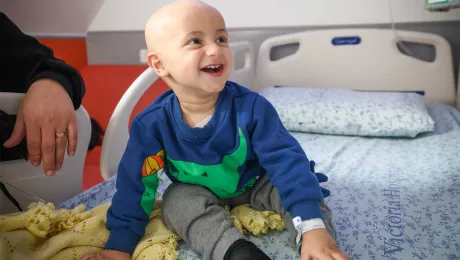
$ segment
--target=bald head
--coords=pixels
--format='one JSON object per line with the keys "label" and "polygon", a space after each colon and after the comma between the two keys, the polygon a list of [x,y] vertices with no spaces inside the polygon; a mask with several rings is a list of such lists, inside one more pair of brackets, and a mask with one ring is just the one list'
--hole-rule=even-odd
{"label": "bald head", "polygon": [[[148,20],[145,27],[145,38],[148,49],[147,60],[150,67],[175,91],[185,85],[202,86],[223,86],[224,82],[231,70],[232,56],[228,46],[228,35],[223,17],[216,9],[207,4],[197,0],[177,0],[163,7],[154,13]],[[207,65],[220,63],[225,70],[220,69],[221,75],[218,80],[213,78],[213,83],[202,79],[214,74],[207,74],[202,69]],[[220,83],[213,84],[216,80]]]}
{"label": "bald head", "polygon": [[196,0],[177,0],[172,3],[164,6],[151,15],[146,24],[145,29],[145,38],[147,47],[149,52],[161,50],[161,45],[168,42],[168,36],[183,28],[185,24],[193,15],[202,14],[205,12],[211,12],[220,16],[220,13],[213,7],[203,2]]}

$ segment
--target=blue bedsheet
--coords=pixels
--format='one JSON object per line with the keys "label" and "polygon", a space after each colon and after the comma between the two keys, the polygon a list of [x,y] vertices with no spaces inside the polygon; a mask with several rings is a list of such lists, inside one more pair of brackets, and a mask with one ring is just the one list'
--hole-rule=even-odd
{"label": "blue bedsheet", "polygon": [[[338,245],[354,259],[460,259],[460,111],[441,104],[428,104],[429,111],[436,123],[436,131],[413,138],[376,138],[333,136],[301,133],[293,133],[305,150],[309,158],[315,160],[317,171],[325,173],[329,176],[329,180],[324,186],[331,190],[331,196],[326,200],[333,213],[335,227],[338,233]],[[287,232],[274,232],[260,238],[250,237],[253,241],[269,254],[272,259],[299,259],[288,240]],[[82,203],[91,208],[101,203],[109,201],[115,191],[115,177],[63,203],[61,207],[70,208]],[[184,244],[180,244],[180,259],[200,259]]]}

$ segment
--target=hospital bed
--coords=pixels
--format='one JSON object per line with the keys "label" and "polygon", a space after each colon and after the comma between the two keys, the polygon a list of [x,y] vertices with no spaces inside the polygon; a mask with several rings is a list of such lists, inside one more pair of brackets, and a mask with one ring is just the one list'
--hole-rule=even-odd
{"label": "hospital bed", "polygon": [[[456,95],[452,56],[449,44],[446,40],[436,35],[407,31],[397,31],[374,29],[341,29],[304,32],[273,37],[265,41],[255,55],[250,42],[233,43],[231,47],[233,53],[244,52],[244,66],[240,69],[235,69],[231,79],[255,90],[266,96],[280,112],[280,117],[294,103],[311,97],[297,95],[299,89],[314,89],[322,94],[342,90],[351,90],[362,93],[385,92],[414,92],[423,96],[423,106],[434,122],[434,130],[408,137],[376,136],[366,136],[343,134],[328,134],[297,130],[291,132],[302,146],[310,159],[316,161],[316,170],[325,174],[330,178],[323,186],[332,192],[326,200],[333,213],[333,222],[338,234],[338,245],[354,259],[460,259],[460,113],[456,106]],[[101,158],[101,172],[106,181],[61,204],[62,208],[71,208],[81,203],[90,208],[109,201],[115,192],[117,167],[128,139],[128,125],[131,112],[141,96],[158,77],[148,68],[131,85],[118,104],[110,120],[103,143]],[[299,259],[299,255],[293,250],[286,231],[270,233],[262,237],[249,237],[273,259]],[[432,61],[421,60],[401,52],[396,41],[417,42],[434,46],[436,55]],[[200,259],[186,244],[180,243],[180,259]],[[285,57],[273,59],[275,48],[294,45],[294,52]],[[168,183],[165,179],[159,190],[163,192]],[[312,100],[320,107],[322,100]],[[359,100],[351,100],[359,108]]]}

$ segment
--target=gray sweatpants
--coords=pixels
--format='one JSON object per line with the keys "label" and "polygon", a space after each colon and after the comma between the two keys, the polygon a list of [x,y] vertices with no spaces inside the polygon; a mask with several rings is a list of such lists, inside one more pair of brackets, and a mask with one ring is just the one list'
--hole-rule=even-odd
{"label": "gray sweatpants", "polygon": [[[245,193],[234,198],[223,200],[219,200],[212,192],[205,188],[197,185],[192,185],[179,183],[171,184],[165,192],[163,196],[163,216],[166,226],[181,237],[190,247],[193,251],[201,255],[202,259],[206,260],[210,259],[217,260],[222,260],[228,248],[236,241],[240,239],[248,239],[234,225],[233,221],[230,215],[222,206],[227,205],[231,208],[240,205],[249,203],[254,209],[261,210],[268,210],[273,211],[281,215],[285,220],[285,224],[294,245],[296,237],[298,233],[293,224],[292,218],[289,213],[282,208],[279,195],[277,189],[272,185],[267,176],[259,179],[254,186]],[[323,214],[326,227],[328,232],[335,241],[336,235],[332,225],[331,213],[328,207],[323,203],[321,203],[321,210]],[[295,247],[300,250],[300,243]]]}

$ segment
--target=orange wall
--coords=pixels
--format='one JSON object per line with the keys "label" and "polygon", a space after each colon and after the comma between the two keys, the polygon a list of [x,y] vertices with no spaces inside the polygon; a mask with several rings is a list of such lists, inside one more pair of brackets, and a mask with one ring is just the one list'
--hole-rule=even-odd
{"label": "orange wall", "polygon": [[38,41],[54,50],[53,51],[56,57],[65,61],[69,64],[75,67],[79,71],[88,65],[86,46],[86,39],[82,38],[72,39],[45,38],[44,38],[40,38]]}

